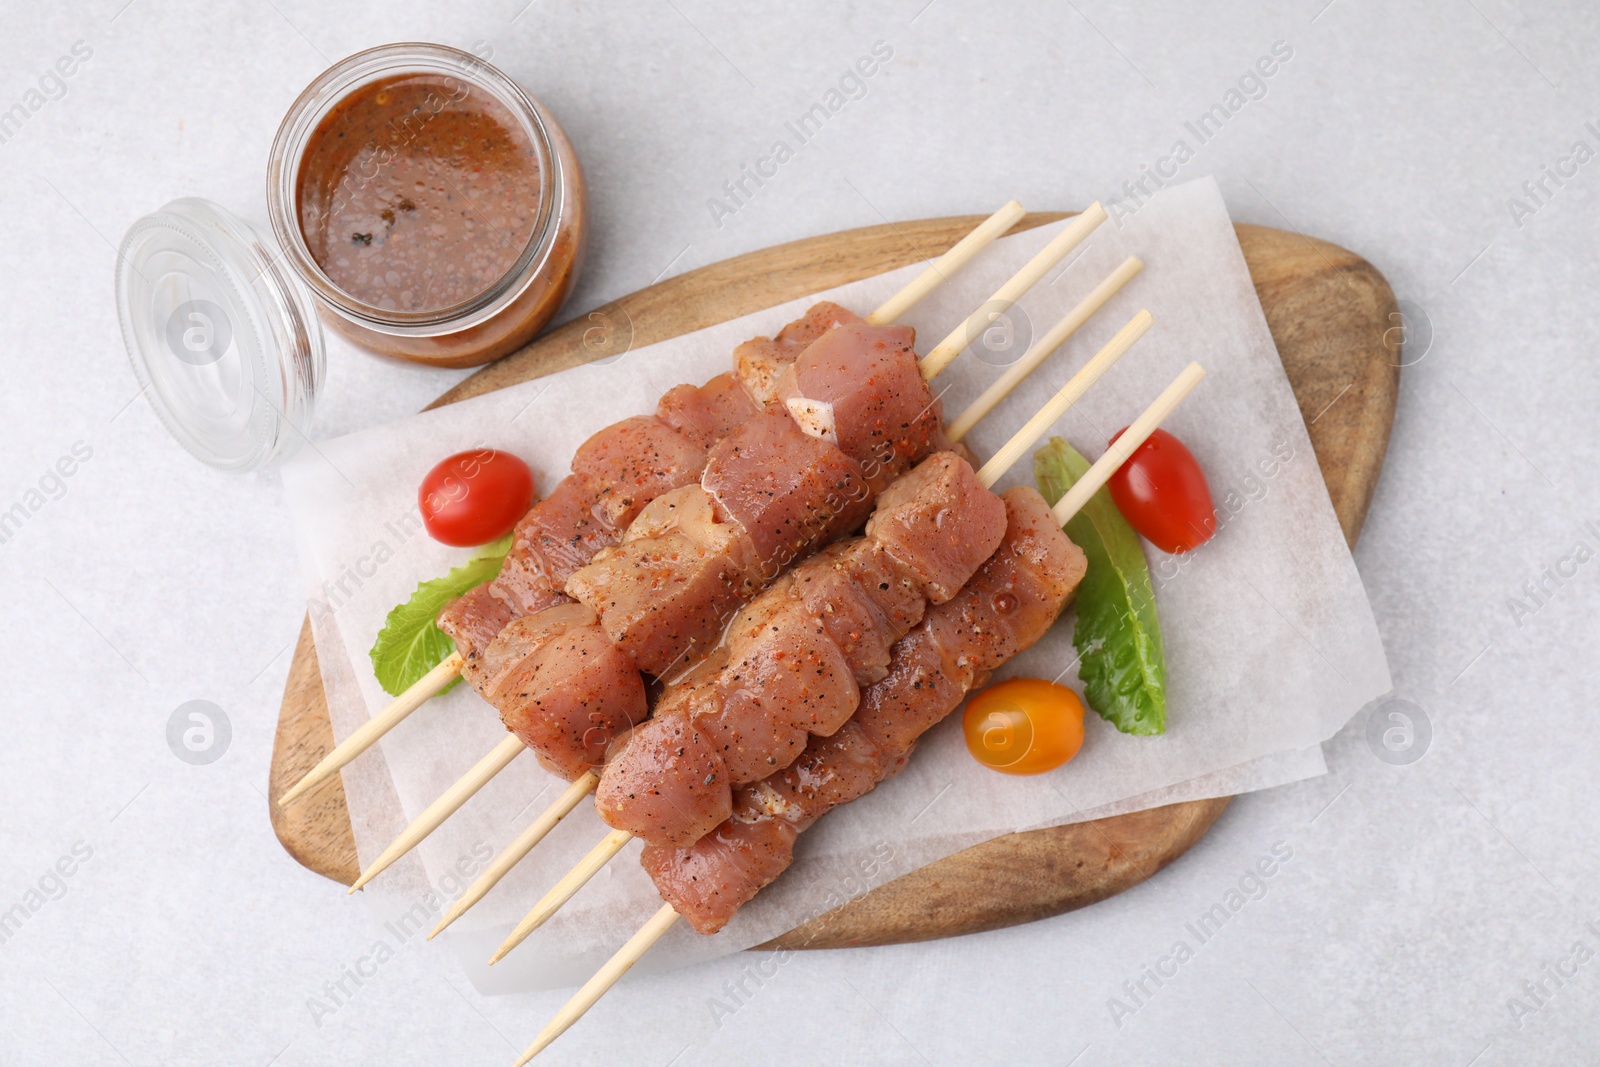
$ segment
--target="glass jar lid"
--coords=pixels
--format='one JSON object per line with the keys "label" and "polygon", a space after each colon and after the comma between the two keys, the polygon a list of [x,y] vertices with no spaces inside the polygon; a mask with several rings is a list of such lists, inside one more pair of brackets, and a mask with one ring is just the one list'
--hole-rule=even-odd
{"label": "glass jar lid", "polygon": [[123,240],[116,269],[117,303],[124,339],[136,376],[162,421],[185,448],[208,464],[227,470],[248,471],[290,454],[304,441],[325,371],[324,341],[311,296],[260,231],[216,204],[197,198],[178,199],[133,223]]}

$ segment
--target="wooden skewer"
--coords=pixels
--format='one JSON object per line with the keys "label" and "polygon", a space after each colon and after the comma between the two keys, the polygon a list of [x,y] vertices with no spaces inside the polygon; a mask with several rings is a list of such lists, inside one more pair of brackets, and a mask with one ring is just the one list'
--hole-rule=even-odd
{"label": "wooden skewer", "polygon": [[[1063,523],[1075,513],[1181,401],[1205,375],[1204,368],[1192,361],[1053,508],[1053,517]],[[670,904],[664,904],[594,976],[563,1007],[518,1060],[515,1067],[522,1067],[575,1023],[670,929],[679,916]]]}
{"label": "wooden skewer", "polygon": [[[459,674],[464,662],[458,650],[406,690],[381,712],[340,743],[308,774],[277,801],[280,807],[285,806],[347,765],[396,725],[444,688]],[[1012,227],[1026,212],[1021,204],[1013,199],[1002,206],[870,315],[866,321],[879,325],[895,321],[932,292],[938,284],[963,267],[981,251]]]}
{"label": "wooden skewer", "polygon": [[958,442],[1023,380],[1092,316],[1135,275],[1143,268],[1143,262],[1131,255],[1121,264],[1044,336],[1036,340],[1025,356],[1010,368],[946,427],[946,435],[953,442]]}
{"label": "wooden skewer", "polygon": [[281,796],[277,805],[285,806],[341,769],[434,695],[444,688],[459,674],[464,662],[462,655],[457,650],[408,688],[377,715],[370,718],[335,747],[304,777]]}
{"label": "wooden skewer", "polygon": [[408,825],[402,832],[351,886],[349,893],[359,890],[375,876],[413,848],[430,834],[496,774],[527,749],[516,736],[510,734]]}
{"label": "wooden skewer", "polygon": [[491,965],[497,962],[517,946],[552,916],[626,845],[633,839],[633,835],[627,831],[612,830],[530,910],[490,959]]}
{"label": "wooden skewer", "polygon": [[[992,486],[1048,432],[1049,428],[1076,402],[1099,377],[1145,334],[1154,322],[1148,310],[1141,310],[1020,429],[977,472],[977,480],[987,488]],[[633,838],[627,831],[612,830],[530,910],[490,960],[491,964],[502,958],[551,917]],[[1137,422],[1124,437],[1128,437],[1139,426]],[[1142,431],[1147,438],[1153,423]]]}
{"label": "wooden skewer", "polygon": [[978,480],[989,487],[1017,462],[1072,405],[1076,403],[1093,383],[1149,330],[1154,321],[1148,310],[1141,310],[1010,439],[978,470]]}
{"label": "wooden skewer", "polygon": [[522,1067],[575,1023],[676,923],[680,915],[669,905],[663,905],[617,953],[569,1000],[518,1059],[513,1067]]}
{"label": "wooden skewer", "polygon": [[427,936],[429,941],[445,929],[480,900],[519,862],[586,796],[593,792],[598,785],[599,777],[592,769],[574,780],[554,803],[547,808],[525,829],[511,843],[447,911],[441,920]]}
{"label": "wooden skewer", "polygon": [[1007,310],[1054,266],[1087,237],[1108,216],[1098,201],[1077,216],[1031,260],[943,340],[923,357],[920,367],[925,380],[930,380],[942,371],[993,319]]}
{"label": "wooden skewer", "polygon": [[1193,389],[1205,375],[1205,369],[1198,362],[1191,362],[1152,403],[1061,498],[1051,511],[1058,524],[1063,525],[1108,481],[1111,476]]}
{"label": "wooden skewer", "polygon": [[872,325],[883,325],[895,322],[980,251],[1011,228],[1025,213],[1023,206],[1015,199],[1000,208],[932,263],[911,282],[868,316],[865,321]]}

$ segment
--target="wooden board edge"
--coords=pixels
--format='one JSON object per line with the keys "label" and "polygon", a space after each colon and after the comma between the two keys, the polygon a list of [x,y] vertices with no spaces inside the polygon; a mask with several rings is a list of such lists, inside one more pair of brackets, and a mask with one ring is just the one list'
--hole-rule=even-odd
{"label": "wooden board edge", "polygon": [[287,807],[280,808],[276,799],[307,774],[332,749],[335,744],[308,615],[303,622],[286,682],[282,706],[291,704],[312,709],[311,714],[285,715],[280,708],[267,789],[269,814],[274,833],[287,852],[304,867],[347,886],[353,884],[361,872],[342,777],[336,774]]}
{"label": "wooden board edge", "polygon": [[[1059,915],[1106,899],[1146,881],[1181,855],[1206,832],[1228,806],[1231,796],[1174,804],[1111,817],[1002,836],[977,844],[900,877],[759,946],[757,950],[811,950],[909,943],[994,930]],[[1032,892],[1007,899],[984,895],[984,887],[997,878],[1034,888]],[[986,902],[982,908],[973,906],[980,895]]]}

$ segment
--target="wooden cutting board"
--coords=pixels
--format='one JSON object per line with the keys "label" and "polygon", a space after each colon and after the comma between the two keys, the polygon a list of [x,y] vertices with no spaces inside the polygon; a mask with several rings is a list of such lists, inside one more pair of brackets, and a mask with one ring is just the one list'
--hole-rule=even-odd
{"label": "wooden cutting board", "polygon": [[[1033,921],[1094,903],[1142,881],[1180,855],[1214,823],[1230,798],[1183,803],[1090,822],[998,837],[904,876],[769,943],[766,947],[825,948],[928,940]],[[1237,233],[1270,329],[1307,424],[1324,479],[1348,542],[1355,543],[1381,469],[1397,397],[1402,333],[1394,295],[1382,275],[1359,256],[1333,244],[1283,231],[1240,223]],[[439,406],[662,340],[941,254],[981,219],[971,216],[873,226],[811,238],[729,259],[656,284],[575,319],[464,380],[429,406]],[[302,629],[283,698],[269,778],[269,797],[279,796],[322,758],[334,742],[308,623]],[[360,870],[341,779],[336,776],[284,811],[269,803],[274,830],[287,851],[306,867],[348,886]],[[1018,231],[1060,219],[1063,214],[1034,213],[1018,224]]]}

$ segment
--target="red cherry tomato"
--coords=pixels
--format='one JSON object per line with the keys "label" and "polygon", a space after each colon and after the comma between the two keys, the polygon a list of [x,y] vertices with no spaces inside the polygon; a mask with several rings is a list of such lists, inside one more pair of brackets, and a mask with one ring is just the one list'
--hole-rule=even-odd
{"label": "red cherry tomato", "polygon": [[[1158,427],[1111,477],[1107,485],[1118,510],[1141,535],[1166,553],[1180,553],[1192,550],[1209,539],[1217,530],[1215,510],[1204,474],[1194,456],[1177,437]],[[1110,439],[1113,444],[1125,430],[1126,426]]]}
{"label": "red cherry tomato", "polygon": [[969,702],[963,716],[963,731],[970,754],[986,767],[1009,774],[1032,775],[1055,769],[1074,757],[1082,745],[1084,707],[1078,695],[1070,688],[1038,679],[1020,677],[981,690]]}
{"label": "red cherry tomato", "polygon": [[465,547],[487,544],[509,532],[535,502],[535,481],[529,466],[513,454],[492,449],[479,449],[449,456],[429,471],[419,487],[418,499],[425,527],[432,538],[447,545]]}

